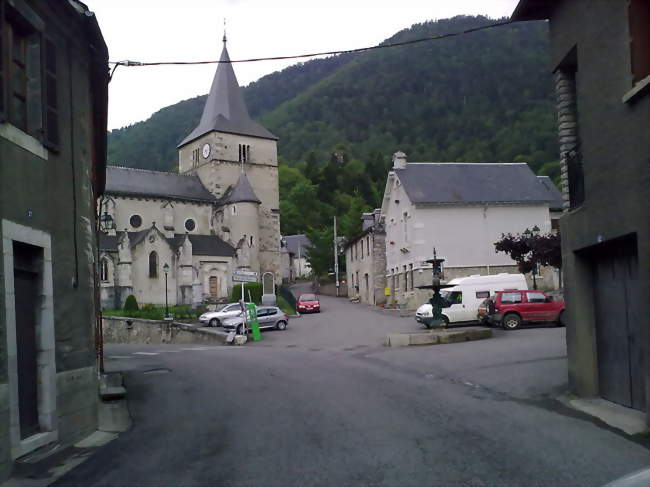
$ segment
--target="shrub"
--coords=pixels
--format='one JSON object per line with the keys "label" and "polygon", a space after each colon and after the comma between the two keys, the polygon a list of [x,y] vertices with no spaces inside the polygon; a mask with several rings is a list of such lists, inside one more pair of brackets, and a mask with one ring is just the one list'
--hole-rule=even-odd
{"label": "shrub", "polygon": [[126,298],[125,302],[123,310],[128,313],[131,312],[136,312],[140,309],[139,308],[137,301],[134,295],[130,295]]}
{"label": "shrub", "polygon": [[[250,301],[254,303],[260,303],[263,291],[263,287],[261,283],[245,283],[244,288],[245,295],[245,299],[248,303],[249,299],[249,292],[250,294]],[[233,286],[231,294],[231,299],[234,303],[241,299],[241,284],[239,283]]]}

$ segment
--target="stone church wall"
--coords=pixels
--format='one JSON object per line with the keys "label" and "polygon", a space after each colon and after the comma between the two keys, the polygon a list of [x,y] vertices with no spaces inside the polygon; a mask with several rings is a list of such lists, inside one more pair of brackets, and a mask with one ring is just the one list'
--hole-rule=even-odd
{"label": "stone church wall", "polygon": [[[115,203],[115,212],[113,217],[118,231],[137,231],[148,229],[154,221],[158,229],[164,231],[166,210],[164,206],[171,203],[172,209],[174,232],[181,234],[186,233],[185,222],[188,218],[192,218],[196,225],[194,230],[188,233],[209,235],[211,231],[210,223],[212,208],[212,204],[207,204],[148,198],[139,198],[112,196]],[[142,224],[138,227],[133,227],[130,223],[131,216],[137,214],[142,218]]]}

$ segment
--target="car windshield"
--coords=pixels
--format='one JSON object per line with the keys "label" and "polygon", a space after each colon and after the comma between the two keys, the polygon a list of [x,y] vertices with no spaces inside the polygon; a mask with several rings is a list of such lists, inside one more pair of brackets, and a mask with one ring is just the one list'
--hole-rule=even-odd
{"label": "car windshield", "polygon": [[313,294],[305,294],[300,297],[300,301],[316,301],[317,299],[317,297]]}

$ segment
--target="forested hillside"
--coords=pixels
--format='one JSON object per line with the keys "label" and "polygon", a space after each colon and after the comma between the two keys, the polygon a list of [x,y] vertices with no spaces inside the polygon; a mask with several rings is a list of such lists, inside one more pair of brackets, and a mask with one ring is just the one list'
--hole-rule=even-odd
{"label": "forested hillside", "polygon": [[[244,93],[251,113],[280,138],[278,147],[281,164],[281,209],[283,234],[309,231],[314,240],[319,238],[310,228],[323,229],[335,213],[340,217],[344,236],[355,233],[359,227],[359,213],[380,203],[391,154],[398,150],[406,151],[409,161],[528,162],[537,174],[548,174],[557,180],[558,170],[554,112],[547,55],[547,25],[527,22],[437,41],[310,61],[267,76],[245,88]],[[173,169],[177,161],[176,145],[198,122],[205,97],[198,97],[163,109],[144,122],[111,132],[109,136],[109,160],[115,164],[163,170]],[[462,30],[494,22],[486,17],[463,17],[418,24],[398,33],[386,42],[400,41]]]}

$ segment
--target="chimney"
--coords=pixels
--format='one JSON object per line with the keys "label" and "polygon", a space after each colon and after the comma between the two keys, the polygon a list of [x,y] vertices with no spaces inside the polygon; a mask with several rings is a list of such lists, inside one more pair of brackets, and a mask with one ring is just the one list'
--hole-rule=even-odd
{"label": "chimney", "polygon": [[392,162],[393,160],[393,169],[405,169],[406,167],[407,162],[407,158],[406,154],[401,151],[399,151],[395,153],[394,152]]}

